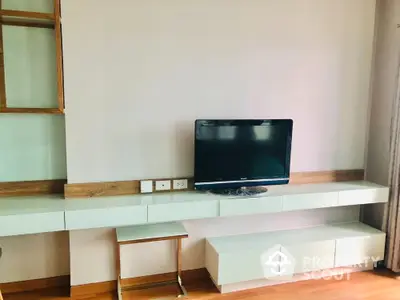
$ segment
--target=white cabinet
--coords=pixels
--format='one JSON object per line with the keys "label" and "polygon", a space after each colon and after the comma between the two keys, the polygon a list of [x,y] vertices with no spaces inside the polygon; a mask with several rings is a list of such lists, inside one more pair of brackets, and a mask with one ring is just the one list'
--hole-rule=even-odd
{"label": "white cabinet", "polygon": [[385,244],[385,234],[384,233],[380,234],[368,236],[338,239],[336,242],[335,267],[338,267],[354,265],[361,265],[365,266],[370,263],[377,262],[375,261],[383,260],[384,256]]}
{"label": "white cabinet", "polygon": [[276,197],[270,197],[256,198],[258,197],[250,198],[240,199],[231,198],[233,199],[220,200],[220,217],[230,216],[247,215],[256,214],[271,213],[280,212],[282,209],[282,196],[278,196]]}
{"label": "white cabinet", "polygon": [[315,242],[303,243],[291,246],[284,246],[284,248],[288,253],[293,263],[293,268],[289,269],[289,275],[315,271],[319,270],[332,268],[334,267],[335,249],[335,240],[330,240],[326,241],[319,241]]}
{"label": "white cabinet", "polygon": [[383,203],[388,201],[389,193],[389,188],[376,188],[374,189],[362,189],[343,191],[339,191],[338,206],[352,205],[364,204],[379,203]]}
{"label": "white cabinet", "polygon": [[115,227],[147,223],[147,206],[122,206],[120,207],[115,207],[91,209],[79,210],[72,210],[66,211],[65,216],[66,229],[71,230],[92,228]]}
{"label": "white cabinet", "polygon": [[46,232],[50,232],[61,231],[65,229],[64,224],[64,212],[60,211],[61,212],[54,212],[32,213],[26,214],[4,215],[0,216],[0,236],[9,236],[16,235],[33,234]]}
{"label": "white cabinet", "polygon": [[327,193],[320,192],[322,193],[304,194],[299,194],[289,195],[283,196],[283,206],[282,210],[284,211],[301,210],[318,208],[331,207],[336,205],[338,200],[338,192],[325,192]]}
{"label": "white cabinet", "polygon": [[[206,267],[216,285],[221,286],[242,282],[248,282],[254,280],[289,280],[295,275],[344,266],[354,266],[364,262],[367,257],[376,259],[383,257],[385,245],[385,233],[358,222],[353,223],[335,224],[295,230],[290,230],[217,237],[206,239]],[[269,262],[278,262],[278,268],[273,267]]]}
{"label": "white cabinet", "polygon": [[214,201],[191,201],[174,203],[156,204],[148,205],[148,222],[152,223],[159,222],[165,222],[181,220],[197,219],[217,217],[219,216],[219,205],[218,201]]}

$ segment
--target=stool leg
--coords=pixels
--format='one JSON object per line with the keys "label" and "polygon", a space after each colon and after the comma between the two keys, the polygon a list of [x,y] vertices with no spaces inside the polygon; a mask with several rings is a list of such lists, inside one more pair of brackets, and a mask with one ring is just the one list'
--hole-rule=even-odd
{"label": "stool leg", "polygon": [[182,241],[179,237],[177,240],[176,258],[177,266],[177,275],[180,279],[181,275],[181,257]]}
{"label": "stool leg", "polygon": [[4,300],[2,294],[1,289],[0,292],[0,300]]}
{"label": "stool leg", "polygon": [[[121,277],[121,270],[120,251],[120,246],[118,242],[117,235],[116,231],[115,230],[115,235],[116,239],[115,244],[116,248],[115,249],[116,265],[117,281],[117,292],[118,300],[122,300],[122,296]],[[4,300],[2,299],[0,298],[0,300]]]}
{"label": "stool leg", "polygon": [[178,298],[185,297],[187,296],[187,292],[184,286],[183,285],[181,277],[181,258],[182,246],[182,242],[181,238],[178,238],[177,241],[176,257],[177,265],[177,280],[179,287],[181,290],[182,294],[178,296]]}

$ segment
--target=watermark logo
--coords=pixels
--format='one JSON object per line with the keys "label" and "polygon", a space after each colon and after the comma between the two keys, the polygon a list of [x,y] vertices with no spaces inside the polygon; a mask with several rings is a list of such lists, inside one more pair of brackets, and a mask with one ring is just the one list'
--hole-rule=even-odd
{"label": "watermark logo", "polygon": [[294,258],[289,251],[288,251],[281,245],[275,245],[269,249],[261,255],[261,264],[263,269],[264,277],[272,279],[285,280],[290,279],[293,275],[295,270],[296,262]]}
{"label": "watermark logo", "polygon": [[[291,253],[286,248],[281,245],[275,245],[261,255],[261,264],[265,279],[282,281],[291,279],[295,273],[299,273],[307,279],[344,280],[349,280],[352,269],[367,269],[376,266],[377,262],[382,259],[379,257],[349,257],[349,263],[345,263],[346,266],[342,268],[334,268],[334,264],[335,258],[331,255],[324,256],[306,255],[301,256],[297,255],[297,261]],[[360,261],[356,264],[351,264],[350,261]],[[296,270],[296,264],[298,267]]]}

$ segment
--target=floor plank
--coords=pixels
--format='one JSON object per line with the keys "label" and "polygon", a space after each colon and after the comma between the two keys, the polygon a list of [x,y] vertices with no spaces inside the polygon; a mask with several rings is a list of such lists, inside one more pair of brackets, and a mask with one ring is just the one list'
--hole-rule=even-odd
{"label": "floor plank", "polygon": [[[380,272],[363,272],[351,274],[349,280],[328,280],[320,279],[280,285],[256,289],[221,295],[213,285],[209,282],[203,282],[187,286],[189,296],[184,299],[197,300],[263,300],[267,299],[280,300],[387,300],[400,300],[400,280],[397,280],[395,276],[386,271]],[[164,299],[168,296],[174,296],[176,289],[174,286],[154,288],[150,290],[130,291],[124,293],[124,300],[159,300]],[[48,290],[32,293],[28,293],[5,295],[4,300],[68,300],[72,298],[65,296],[69,292],[65,290]],[[117,299],[115,295],[111,294],[104,294],[91,298],[86,298],[86,300],[113,300]]]}

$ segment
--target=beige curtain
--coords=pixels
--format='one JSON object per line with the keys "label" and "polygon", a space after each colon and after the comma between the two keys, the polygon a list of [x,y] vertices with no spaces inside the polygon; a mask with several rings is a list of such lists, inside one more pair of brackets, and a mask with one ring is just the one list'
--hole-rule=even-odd
{"label": "beige curtain", "polygon": [[400,202],[400,66],[399,64],[397,78],[397,89],[394,101],[393,102],[391,123],[390,144],[389,178],[390,193],[389,202],[386,207],[383,219],[383,231],[387,232],[387,237],[385,261],[387,267],[395,272],[400,272],[400,220],[399,216]]}

